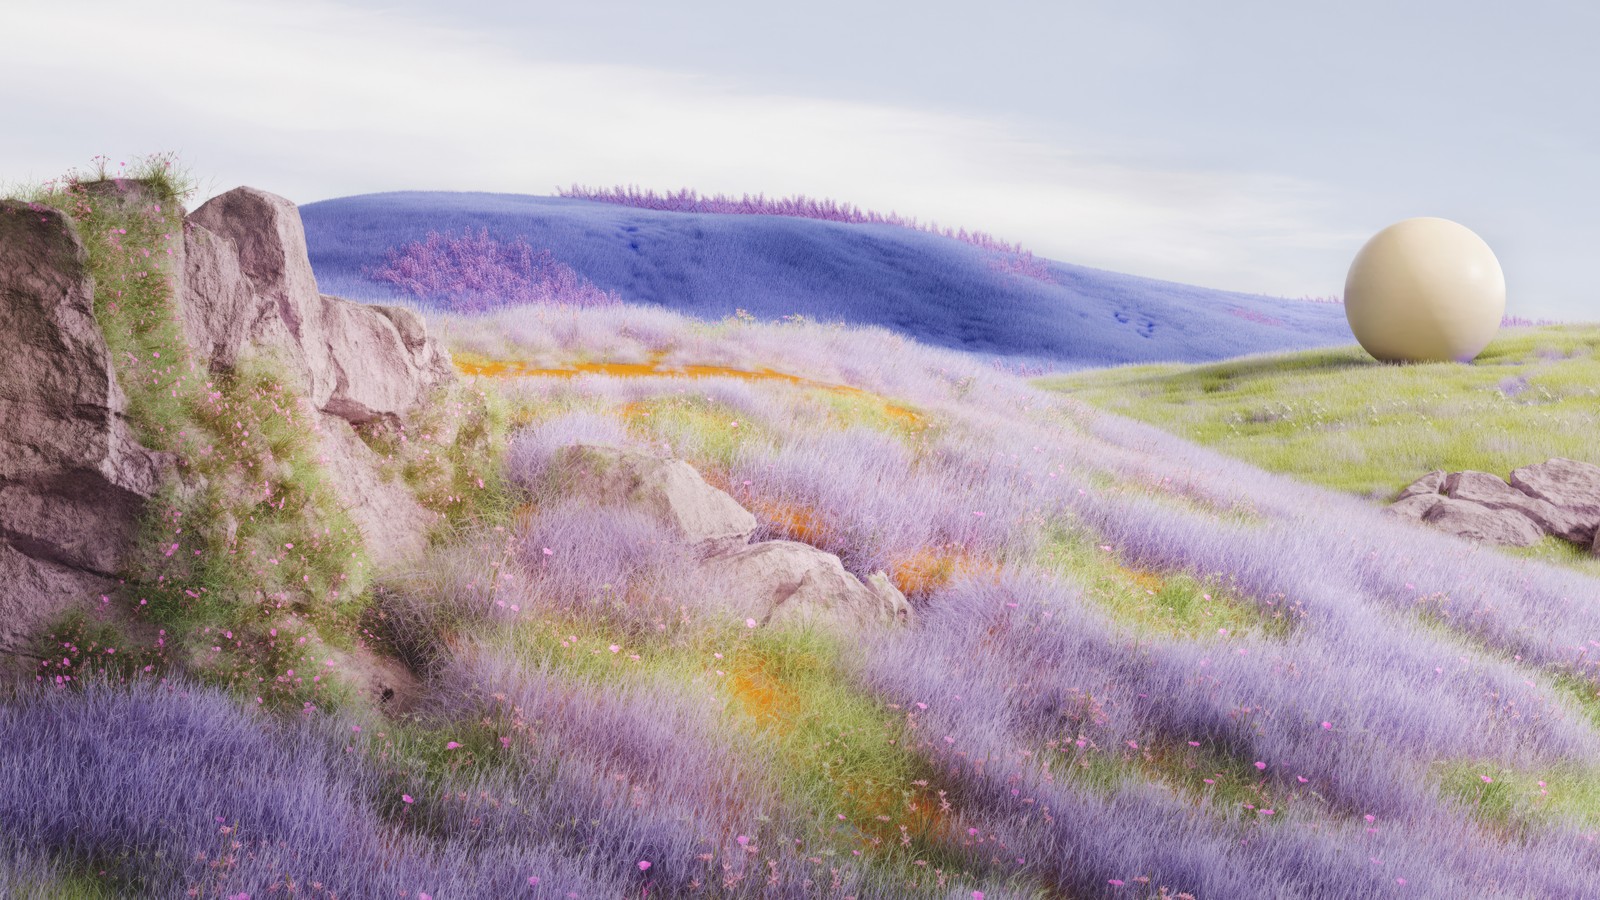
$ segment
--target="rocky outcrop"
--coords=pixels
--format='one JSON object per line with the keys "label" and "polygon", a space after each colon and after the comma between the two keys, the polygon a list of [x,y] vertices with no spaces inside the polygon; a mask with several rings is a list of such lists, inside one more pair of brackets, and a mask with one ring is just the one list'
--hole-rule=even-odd
{"label": "rocky outcrop", "polygon": [[[7,364],[0,372],[0,585],[0,651],[17,649],[44,623],[106,591],[123,566],[146,502],[177,471],[174,459],[139,446],[126,420],[126,403],[95,315],[87,252],[70,217],[43,206],[0,200],[0,348]],[[418,556],[436,516],[422,508],[401,483],[380,476],[376,456],[358,437],[352,426],[380,419],[401,420],[430,390],[454,378],[449,356],[428,337],[422,319],[407,309],[359,304],[320,294],[310,265],[297,209],[286,198],[244,186],[216,197],[187,216],[167,275],[181,328],[195,362],[216,374],[231,370],[250,357],[270,357],[290,383],[320,410],[320,455],[341,501],[360,527],[375,563],[395,565]],[[159,216],[159,200],[146,183],[110,179],[82,187],[91,202]]]}
{"label": "rocky outcrop", "polygon": [[0,585],[0,649],[15,649],[22,638],[77,598],[103,589],[130,545],[144,501],[153,495],[173,467],[173,460],[139,445],[125,418],[126,400],[118,384],[106,342],[93,316],[93,282],[87,268],[87,253],[71,220],[55,210],[0,200],[0,350],[6,362],[0,369]]}
{"label": "rocky outcrop", "polygon": [[183,257],[184,282],[178,297],[187,342],[213,371],[229,370],[250,352],[275,357],[302,392],[320,409],[353,423],[403,416],[429,390],[454,378],[448,354],[428,338],[421,318],[407,309],[355,303],[319,293],[308,259],[303,228],[296,207],[286,198],[243,186],[213,198],[186,218]]}
{"label": "rocky outcrop", "polygon": [[321,409],[333,395],[335,381],[330,348],[323,324],[323,304],[306,250],[303,229],[295,206],[280,196],[243,186],[213,198],[186,217],[184,228],[185,283],[178,295],[186,337],[203,362],[214,370],[232,368],[243,354],[253,351],[277,356],[298,383],[297,388]]}
{"label": "rocky outcrop", "polygon": [[1538,498],[1570,513],[1576,523],[1570,533],[1561,535],[1578,543],[1591,542],[1600,534],[1600,466],[1563,458],[1553,458],[1543,463],[1522,467],[1512,471],[1509,481],[1513,487],[1530,496]]}
{"label": "rocky outcrop", "polygon": [[1518,468],[1511,473],[1510,483],[1490,473],[1467,471],[1452,473],[1433,471],[1406,488],[1387,512],[1395,516],[1426,523],[1453,534],[1500,545],[1529,546],[1551,534],[1600,554],[1600,466],[1556,457],[1544,463]]}
{"label": "rocky outcrop", "polygon": [[706,586],[719,592],[721,604],[738,618],[752,620],[761,625],[809,624],[856,629],[869,625],[911,621],[912,610],[905,597],[882,572],[872,573],[865,583],[846,570],[837,556],[803,543],[783,540],[748,543],[758,524],[754,516],[729,495],[705,482],[694,468],[683,461],[655,456],[644,451],[581,443],[556,451],[546,472],[546,490],[559,495],[581,497],[594,503],[626,505],[648,512],[698,549]]}

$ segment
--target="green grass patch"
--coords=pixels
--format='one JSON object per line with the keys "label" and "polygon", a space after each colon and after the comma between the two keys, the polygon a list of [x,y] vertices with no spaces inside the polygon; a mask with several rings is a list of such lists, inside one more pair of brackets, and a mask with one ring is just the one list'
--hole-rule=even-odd
{"label": "green grass patch", "polygon": [[485,378],[472,381],[458,381],[434,391],[408,415],[408,424],[377,420],[355,428],[364,441],[381,458],[380,473],[385,477],[400,477],[421,505],[441,515],[442,523],[432,536],[435,545],[457,539],[476,526],[509,524],[521,499],[520,492],[510,484],[500,463],[510,433],[518,418],[517,411],[500,390]]}
{"label": "green grass patch", "polygon": [[940,778],[929,761],[909,745],[913,737],[904,724],[907,717],[850,685],[842,642],[827,632],[792,627],[752,631],[716,664],[723,667],[719,682],[733,720],[750,736],[750,752],[766,758],[765,769],[775,774],[783,794],[815,814],[818,827],[834,843],[863,851],[863,858],[890,875],[892,882],[918,890],[934,890],[938,877],[960,880],[983,868],[988,847],[964,846],[954,827],[956,799],[939,787]]}
{"label": "green grass patch", "polygon": [[97,678],[120,683],[148,674],[160,677],[170,668],[170,659],[164,643],[146,647],[113,621],[94,621],[82,611],[71,611],[46,630],[35,642],[29,655],[38,657],[39,661],[34,671],[48,682],[80,684]]}
{"label": "green grass patch", "polygon": [[1070,394],[1101,409],[1142,420],[1266,468],[1332,488],[1374,498],[1386,498],[1430,470],[1481,470],[1505,476],[1514,468],[1558,456],[1600,463],[1592,436],[1600,426],[1600,326],[1572,325],[1504,331],[1472,364],[1440,363],[1397,365],[1377,363],[1356,346],[1243,358],[1205,365],[1145,365],[1092,371],[1038,380],[1039,386]]}
{"label": "green grass patch", "polygon": [[726,471],[731,467],[741,447],[752,442],[771,442],[772,436],[766,425],[750,419],[739,411],[706,399],[703,395],[684,394],[657,397],[623,405],[620,411],[631,431],[649,440],[670,443],[675,455],[692,459],[699,468]]}
{"label": "green grass patch", "polygon": [[704,671],[717,646],[731,646],[738,637],[731,629],[690,632],[663,628],[660,634],[644,629],[615,624],[601,617],[551,616],[547,614],[518,622],[499,637],[490,639],[522,665],[532,669],[546,667],[565,676],[602,683],[632,678],[668,677],[686,682]]}
{"label": "green grass patch", "polygon": [[1539,771],[1519,771],[1486,761],[1456,760],[1437,764],[1433,768],[1441,793],[1463,804],[1487,827],[1508,839],[1516,839],[1537,828],[1563,821],[1584,829],[1600,826],[1600,770],[1567,766]]}
{"label": "green grass patch", "polygon": [[1240,637],[1257,632],[1275,638],[1286,638],[1304,615],[1297,605],[1284,596],[1264,598],[1259,604],[1239,594],[1220,573],[1204,580],[1187,573],[1167,573],[1148,570],[1122,561],[1113,548],[1080,523],[1057,523],[1049,527],[1039,553],[1039,566],[1067,575],[1084,588],[1084,596],[1114,618],[1138,630],[1195,639],[1206,637]]}

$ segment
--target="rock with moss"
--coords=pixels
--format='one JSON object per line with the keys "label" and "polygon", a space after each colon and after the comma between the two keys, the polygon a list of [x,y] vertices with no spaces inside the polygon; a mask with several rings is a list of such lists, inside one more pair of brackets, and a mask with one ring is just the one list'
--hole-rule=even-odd
{"label": "rock with moss", "polygon": [[333,488],[344,501],[346,511],[361,532],[373,564],[381,569],[395,568],[416,561],[426,547],[428,532],[441,517],[421,506],[401,480],[383,476],[378,455],[361,440],[347,422],[323,412],[316,433],[318,457]]}
{"label": "rock with moss", "polygon": [[0,201],[0,345],[7,363],[0,371],[0,582],[0,648],[13,648],[36,626],[102,588],[119,569],[135,533],[144,505],[174,468],[172,458],[140,446],[126,420],[127,400],[117,381],[110,353],[94,317],[93,283],[84,246],[70,218],[50,208],[12,201]]}

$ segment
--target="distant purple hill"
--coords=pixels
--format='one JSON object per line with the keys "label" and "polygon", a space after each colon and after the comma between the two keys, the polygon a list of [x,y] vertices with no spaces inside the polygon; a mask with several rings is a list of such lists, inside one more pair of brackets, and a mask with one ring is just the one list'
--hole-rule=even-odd
{"label": "distant purple hill", "polygon": [[586,200],[507,194],[435,192],[397,192],[332,199],[301,206],[313,268],[323,292],[366,301],[408,299],[395,287],[362,274],[382,267],[392,250],[426,240],[430,232],[467,234],[485,229],[491,239],[509,244],[522,240],[627,303],[661,306],[704,319],[723,319],[741,308],[763,320],[797,314],[819,321],[881,326],[929,344],[1057,370],[1153,361],[1201,362],[1254,353],[1354,343],[1341,307],[1202,288],[1044,260],[1054,284],[998,269],[992,252],[968,243],[889,224],[855,224],[794,217],[660,211]]}

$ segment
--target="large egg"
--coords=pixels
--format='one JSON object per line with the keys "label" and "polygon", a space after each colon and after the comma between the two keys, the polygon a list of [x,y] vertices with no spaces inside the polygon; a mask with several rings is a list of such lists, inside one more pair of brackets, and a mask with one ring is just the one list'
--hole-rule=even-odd
{"label": "large egg", "polygon": [[1402,220],[1378,232],[1357,253],[1347,275],[1343,304],[1356,341],[1372,356],[1382,361],[1470,361],[1487,346],[1498,330],[1505,310],[1505,284],[1502,269],[1488,245],[1471,230],[1453,221],[1433,216]]}

